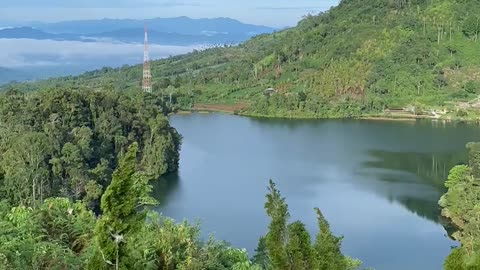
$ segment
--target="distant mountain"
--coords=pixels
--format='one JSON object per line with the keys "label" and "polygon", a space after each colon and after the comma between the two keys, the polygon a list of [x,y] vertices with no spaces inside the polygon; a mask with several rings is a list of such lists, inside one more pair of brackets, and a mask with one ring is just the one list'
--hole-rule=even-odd
{"label": "distant mountain", "polygon": [[41,40],[45,39],[62,41],[64,40],[75,41],[92,42],[102,40],[131,43],[143,43],[143,28],[145,24],[149,27],[149,40],[151,44],[174,45],[215,44],[229,44],[240,43],[256,35],[274,32],[276,29],[270,27],[245,24],[235,20],[227,18],[205,19],[193,19],[185,17],[164,19],[160,18],[145,20],[123,20],[111,19],[80,21],[71,21],[55,23],[35,23],[29,26],[0,29],[0,38],[25,38]]}
{"label": "distant mountain", "polygon": [[[154,30],[149,30],[149,43],[153,44],[172,45],[181,45],[204,44],[225,44],[240,43],[250,38],[247,34],[237,34],[235,35],[219,33],[213,34],[182,34],[170,32],[161,32]],[[136,43],[143,42],[144,33],[142,28],[133,28],[131,29],[124,29],[107,32],[91,34],[83,37],[83,39],[91,40],[92,39],[99,40],[104,39],[128,43]]]}
{"label": "distant mountain", "polygon": [[122,19],[83,20],[75,21],[69,21],[54,23],[38,23],[31,26],[53,34],[66,33],[79,34],[87,36],[99,33],[116,31],[122,29],[128,29],[143,28],[145,24],[148,26],[149,30],[165,33],[174,33],[186,35],[212,35],[221,33],[236,36],[252,36],[265,33],[269,33],[277,30],[271,27],[248,24],[229,18],[195,19],[184,17],[176,17],[174,18],[158,18],[142,20]]}
{"label": "distant mountain", "polygon": [[[27,27],[23,27],[19,28],[12,28],[0,30],[0,39],[15,39],[24,38],[40,40],[73,41],[91,42],[104,41],[131,43],[142,43],[144,36],[143,29],[125,29],[108,32],[92,34],[88,36],[82,36],[74,34],[53,34]],[[218,45],[239,43],[248,39],[248,36],[244,36],[238,35],[234,37],[226,34],[206,35],[186,35],[174,33],[165,33],[153,31],[149,31],[149,43],[153,44],[172,45],[185,46],[197,44],[207,44]]]}
{"label": "distant mountain", "polygon": [[[89,41],[87,38],[83,38],[75,34],[54,34],[45,32],[41,30],[30,27],[17,27],[13,28],[5,28],[0,30],[0,39],[3,38],[15,39],[24,38],[42,40],[61,40],[82,41]],[[90,42],[95,40],[90,38]]]}
{"label": "distant mountain", "polygon": [[[18,28],[8,28],[0,30],[0,39],[18,39],[23,38],[39,40],[72,41],[92,42],[105,41],[131,43],[142,43],[144,38],[144,33],[142,28],[130,29],[124,29],[107,32],[97,33],[87,35],[61,33],[57,34],[48,33],[40,30],[29,27],[20,27]],[[248,35],[236,35],[234,36],[227,34],[195,35],[190,35],[174,33],[168,33],[153,31],[149,31],[149,42],[152,44],[173,45],[184,46],[196,44],[231,44],[241,42],[249,38]]]}

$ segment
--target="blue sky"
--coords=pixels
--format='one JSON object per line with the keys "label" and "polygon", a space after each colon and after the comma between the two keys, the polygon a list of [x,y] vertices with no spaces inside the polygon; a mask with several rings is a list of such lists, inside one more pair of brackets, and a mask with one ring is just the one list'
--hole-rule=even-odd
{"label": "blue sky", "polygon": [[250,23],[281,27],[286,26],[293,26],[304,15],[310,13],[317,13],[328,9],[337,4],[339,0],[246,0],[125,0],[0,0],[0,23],[3,24],[33,21],[46,21],[50,22],[66,20],[112,18],[133,18],[137,19],[159,17],[165,17],[188,16],[194,18],[229,17]]}

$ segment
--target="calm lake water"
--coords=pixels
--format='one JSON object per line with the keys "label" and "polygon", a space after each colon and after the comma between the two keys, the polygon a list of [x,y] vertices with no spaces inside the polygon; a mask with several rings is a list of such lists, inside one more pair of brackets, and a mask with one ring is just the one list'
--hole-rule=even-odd
{"label": "calm lake water", "polygon": [[265,234],[269,221],[263,208],[269,178],[275,181],[289,205],[292,221],[301,219],[312,233],[317,233],[314,207],[319,207],[329,221],[335,234],[344,236],[343,253],[364,261],[364,266],[382,270],[440,270],[444,259],[456,243],[448,238],[446,230],[440,223],[440,211],[436,203],[444,191],[443,182],[450,168],[455,165],[466,161],[465,146],[467,142],[480,140],[480,128],[461,124],[445,124],[426,121],[410,122],[391,122],[356,120],[283,120],[259,119],[219,114],[172,115],[171,123],[184,136],[179,173],[168,176],[166,181],[159,182],[155,188],[155,195],[161,202],[158,211],[179,221],[185,218],[190,221],[200,220],[204,235],[214,234],[216,238],[225,240],[237,247],[245,247],[252,255],[260,236]]}

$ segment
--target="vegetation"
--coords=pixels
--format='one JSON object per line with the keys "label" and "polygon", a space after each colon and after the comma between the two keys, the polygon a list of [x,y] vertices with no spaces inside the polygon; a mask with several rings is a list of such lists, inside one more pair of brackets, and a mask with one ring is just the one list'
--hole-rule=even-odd
{"label": "vegetation", "polygon": [[447,193],[440,199],[439,204],[443,208],[442,213],[445,217],[449,218],[456,227],[459,230],[453,234],[454,238],[461,243],[461,247],[453,249],[453,250],[446,260],[444,265],[446,270],[471,270],[480,268],[480,197],[477,195],[480,194],[480,143],[471,143],[466,146],[469,150],[469,165],[458,165],[451,170],[445,185],[448,189]]}
{"label": "vegetation", "polygon": [[314,244],[311,244],[311,237],[302,222],[296,221],[287,225],[289,216],[288,207],[274,183],[270,181],[265,208],[271,221],[267,235],[260,239],[255,260],[266,269],[277,269],[281,270],[296,269],[302,269],[307,270],[311,269],[326,270],[356,269],[361,265],[360,261],[350,259],[342,254],[340,249],[342,238],[334,236],[331,232],[328,223],[318,208],[315,209],[318,220],[319,232],[316,237]]}
{"label": "vegetation", "polygon": [[359,263],[343,256],[340,251],[340,239],[332,235],[325,220],[318,210],[321,230],[314,245],[310,245],[310,237],[302,223],[298,222],[282,227],[277,224],[285,224],[288,214],[287,206],[271,181],[265,209],[272,219],[266,242],[254,259],[262,264],[255,264],[249,259],[245,250],[236,249],[223,242],[216,241],[212,237],[206,242],[200,241],[198,226],[192,226],[185,222],[176,225],[173,220],[156,215],[146,210],[145,206],[156,203],[149,195],[151,188],[147,174],[138,170],[141,166],[138,156],[138,143],[133,143],[120,161],[113,175],[112,180],[101,200],[102,217],[97,218],[84,202],[74,202],[67,198],[50,198],[38,204],[36,208],[21,206],[10,208],[4,200],[0,205],[0,269],[175,269],[250,270],[273,269],[298,269],[300,265],[305,269],[355,269]]}
{"label": "vegetation", "polygon": [[[7,85],[0,97],[0,255],[0,269],[231,269],[238,270],[279,269],[356,269],[360,263],[341,254],[341,238],[334,236],[320,210],[316,209],[319,231],[314,241],[301,221],[289,222],[288,206],[271,181],[265,209],[271,220],[267,234],[261,238],[255,255],[251,261],[246,252],[212,238],[205,242],[200,240],[198,227],[184,222],[177,225],[173,220],[150,213],[146,207],[156,202],[149,195],[151,188],[148,181],[157,179],[163,174],[177,170],[181,137],[169,124],[165,115],[178,108],[190,108],[199,103],[248,104],[243,114],[279,117],[351,117],[380,113],[386,109],[407,108],[417,115],[429,109],[444,108],[453,110],[456,117],[477,116],[470,106],[456,107],[460,103],[472,100],[479,94],[480,76],[477,71],[480,66],[479,24],[480,2],[471,0],[343,0],[337,7],[316,16],[307,16],[294,28],[268,35],[259,36],[239,46],[215,48],[153,62],[154,94],[140,93],[141,66],[101,69],[78,76],[53,79],[39,82]],[[452,236],[461,243],[444,262],[447,270],[480,269],[480,198],[480,143],[469,144],[470,164],[453,167],[445,184],[449,191],[439,200],[443,213],[459,230]]]}
{"label": "vegetation", "polygon": [[[339,5],[324,13],[317,15],[308,15],[293,28],[267,35],[261,35],[238,46],[215,48],[153,62],[154,90],[166,96],[172,95],[172,102],[183,108],[190,108],[197,103],[249,104],[244,114],[280,117],[352,117],[379,113],[386,109],[407,108],[414,114],[422,114],[432,109],[446,109],[453,112],[448,116],[457,118],[478,117],[471,105],[462,109],[455,104],[474,99],[479,92],[480,43],[478,42],[480,2],[473,0],[342,0]],[[141,66],[125,67],[115,69],[107,68],[86,73],[77,77],[67,77],[30,84],[11,85],[6,87],[34,90],[49,87],[66,87],[74,89],[100,89],[112,87],[120,90],[139,89],[142,75]],[[264,90],[272,86],[276,90],[265,95]]]}
{"label": "vegetation", "polygon": [[[302,223],[297,222],[287,228],[293,240],[279,252],[269,239],[261,254],[262,264],[253,264],[245,250],[238,249],[212,238],[205,242],[200,239],[199,227],[185,222],[178,224],[172,220],[149,211],[147,207],[157,203],[150,195],[151,191],[150,181],[157,181],[161,175],[177,170],[181,137],[170,125],[166,116],[171,110],[160,95],[145,94],[140,92],[118,92],[111,89],[77,91],[58,88],[27,93],[12,90],[0,95],[0,269],[216,269],[249,270],[272,269],[288,269],[269,259],[286,254],[294,256],[294,261],[288,261],[290,269],[297,263],[309,263],[311,269],[328,269],[320,265],[320,258],[326,258],[324,263],[340,265],[338,269],[351,269],[357,265],[340,253],[340,239],[332,236],[327,226],[322,225],[322,244],[322,250],[298,242],[311,240]],[[270,198],[281,198],[272,182]],[[278,222],[276,216],[272,215],[272,224]],[[269,206],[266,211],[279,211]],[[282,199],[283,210],[288,208]],[[276,233],[269,233],[267,239]],[[295,254],[305,254],[301,258]],[[336,254],[331,259],[328,254]]]}
{"label": "vegetation", "polygon": [[145,222],[146,213],[142,206],[154,202],[148,195],[150,187],[147,183],[144,173],[134,170],[141,165],[137,163],[137,145],[133,144],[120,162],[114,174],[112,182],[102,197],[101,204],[103,215],[99,220],[82,202],[74,203],[66,198],[56,198],[48,199],[36,208],[21,206],[9,209],[6,202],[1,203],[0,214],[0,269],[152,269],[255,269],[253,268],[232,268],[239,263],[248,264],[248,257],[245,251],[230,248],[226,244],[212,240],[204,244],[198,240],[199,231],[197,227],[184,223],[176,225],[172,220],[151,215],[149,223]]}
{"label": "vegetation", "polygon": [[13,91],[0,95],[0,197],[12,205],[20,205],[35,208],[46,198],[58,196],[84,201],[90,206],[98,206],[100,197],[105,189],[110,184],[112,171],[118,165],[118,157],[122,157],[129,144],[137,142],[141,154],[139,158],[142,169],[155,180],[165,173],[177,170],[181,137],[169,124],[165,115],[169,110],[160,99],[154,96],[139,94],[130,96],[113,91],[80,91],[56,89],[25,94]]}

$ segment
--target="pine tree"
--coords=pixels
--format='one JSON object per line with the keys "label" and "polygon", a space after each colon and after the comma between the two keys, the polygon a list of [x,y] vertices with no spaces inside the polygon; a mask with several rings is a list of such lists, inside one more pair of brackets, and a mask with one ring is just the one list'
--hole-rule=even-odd
{"label": "pine tree", "polygon": [[290,266],[297,270],[312,270],[312,261],[314,261],[312,250],[310,235],[306,229],[304,224],[300,221],[296,221],[288,225],[288,242],[286,246],[287,253],[289,254],[289,262]]}
{"label": "pine tree", "polygon": [[315,269],[324,270],[342,270],[347,269],[347,262],[345,258],[340,249],[341,245],[342,237],[336,237],[331,233],[329,224],[319,209],[315,208],[317,215],[319,229],[314,246],[314,252],[316,260]]}
{"label": "pine tree", "polygon": [[128,268],[128,257],[125,246],[129,240],[130,235],[141,228],[145,221],[146,213],[142,208],[147,205],[151,205],[157,203],[149,195],[152,188],[148,183],[149,179],[145,174],[136,171],[138,144],[135,143],[130,146],[113,175],[111,184],[110,184],[102,197],[101,202],[102,217],[98,222],[95,229],[96,239],[99,251],[96,258],[90,265],[90,269],[108,268],[108,264],[116,269],[124,268]]}
{"label": "pine tree", "polygon": [[266,196],[267,200],[265,207],[267,214],[271,219],[268,232],[265,238],[260,238],[259,246],[256,251],[257,253],[254,257],[254,262],[260,265],[265,269],[292,270],[299,270],[303,269],[308,270],[346,270],[355,269],[361,265],[360,261],[352,259],[343,255],[341,251],[341,245],[342,237],[337,237],[332,234],[328,223],[319,209],[315,208],[318,217],[319,233],[317,234],[315,243],[312,246],[310,235],[302,222],[298,221],[288,224],[288,219],[290,215],[288,211],[288,206],[277,189],[274,182],[270,179],[269,186],[269,192]]}
{"label": "pine tree", "polygon": [[285,247],[287,240],[287,221],[290,216],[287,205],[284,198],[282,198],[280,192],[277,190],[274,182],[270,179],[269,186],[269,194],[266,195],[267,200],[265,207],[267,214],[271,219],[271,222],[269,226],[269,231],[266,236],[266,244],[270,257],[272,265],[275,269],[289,269],[288,264],[288,256]]}

